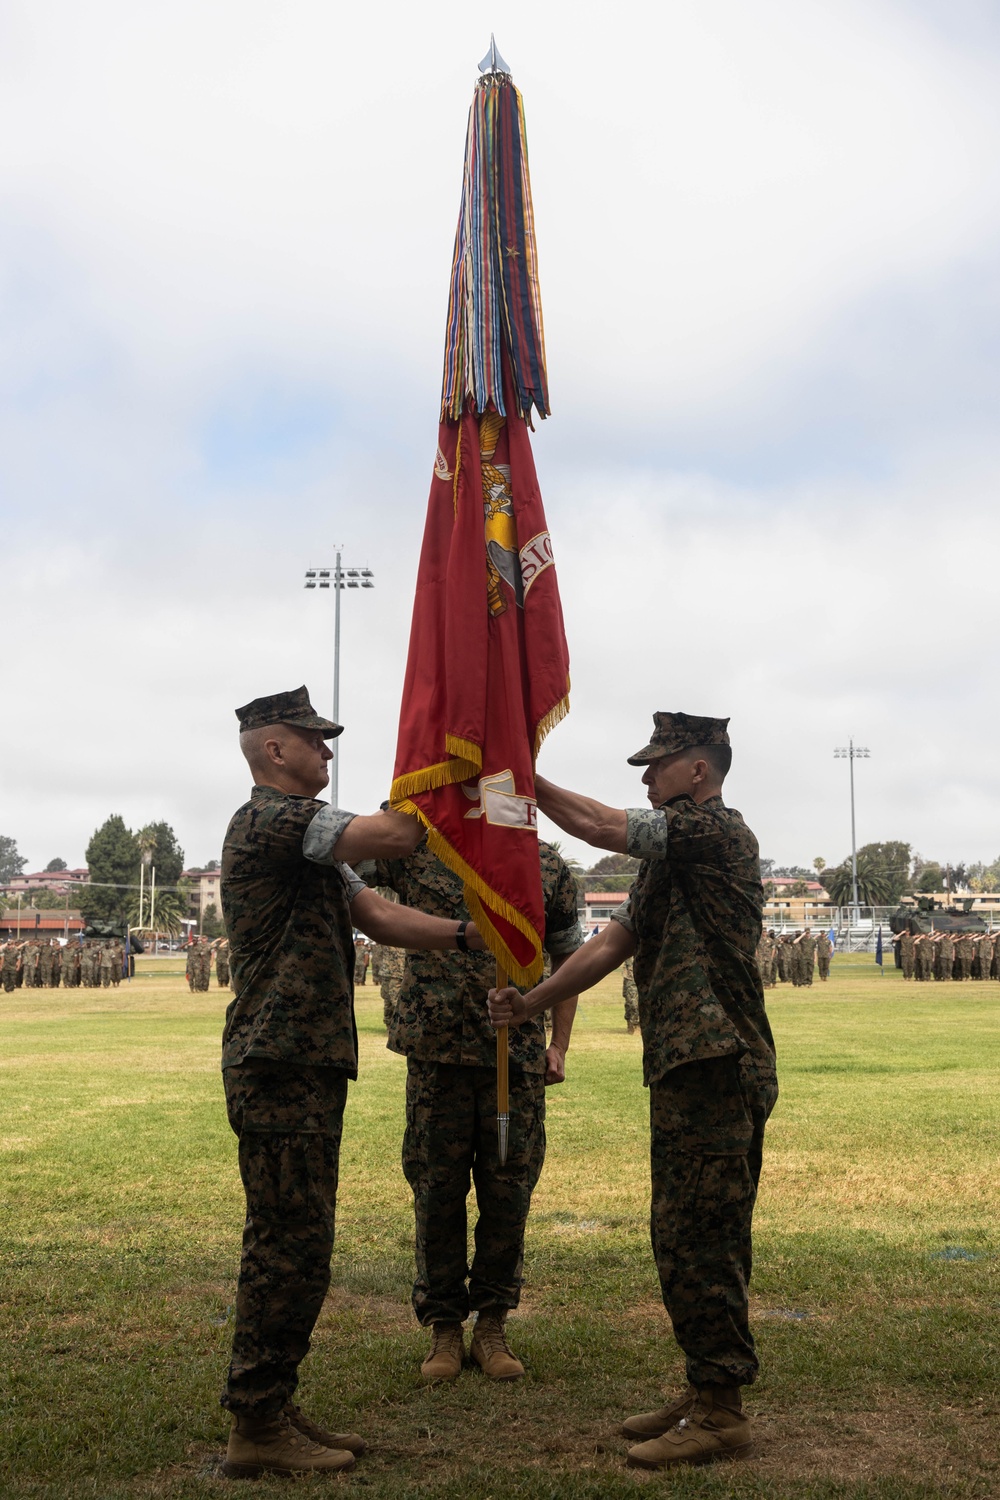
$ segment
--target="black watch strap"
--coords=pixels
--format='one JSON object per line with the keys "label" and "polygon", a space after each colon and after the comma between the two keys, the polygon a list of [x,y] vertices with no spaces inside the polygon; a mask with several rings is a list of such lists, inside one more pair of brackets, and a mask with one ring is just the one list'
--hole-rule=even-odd
{"label": "black watch strap", "polygon": [[465,935],[468,922],[464,920],[460,922],[455,935],[457,949],[461,952],[466,953],[470,952]]}

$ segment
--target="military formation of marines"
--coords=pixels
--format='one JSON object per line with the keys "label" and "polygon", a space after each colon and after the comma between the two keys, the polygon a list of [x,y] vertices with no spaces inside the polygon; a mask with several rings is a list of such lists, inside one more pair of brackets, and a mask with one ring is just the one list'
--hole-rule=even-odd
{"label": "military formation of marines", "polygon": [[[758,1373],[748,1314],[752,1219],[767,1119],[777,1095],[774,1051],[756,961],[763,900],[756,839],[720,794],[731,759],[727,721],[657,712],[651,742],[629,760],[642,769],[648,809],[617,810],[537,780],[537,804],[559,827],[603,850],[634,855],[642,862],[631,892],[603,933],[583,944],[572,874],[553,846],[539,844],[549,976],[531,991],[491,990],[495,966],[464,904],[462,882],[431,853],[417,819],[389,809],[361,817],[318,800],[328,781],[329,741],[342,728],[316,714],[303,687],[237,709],[241,748],[254,778],[252,797],[233,817],[223,846],[222,899],[236,997],[227,1011],[222,1060],[228,1118],[237,1137],[246,1211],[231,1363],[221,1402],[233,1416],[224,1472],[231,1477],[347,1470],[366,1446],[358,1434],[326,1431],[293,1404],[299,1369],[329,1284],[341,1132],[349,1080],[358,1076],[352,990],[371,963],[382,991],[389,1047],[407,1058],[403,1168],[415,1202],[414,1312],[430,1339],[420,1372],[429,1383],[458,1379],[468,1359],[495,1381],[519,1380],[525,1368],[507,1340],[507,1313],[518,1304],[523,1274],[525,1224],[545,1155],[545,1088],[563,1082],[578,993],[628,963],[651,1106],[652,1241],[662,1296],[687,1362],[688,1388],[656,1411],[625,1420],[629,1464],[653,1469],[748,1453],[751,1433],[739,1393]],[[510,1026],[510,1133],[506,1162],[498,1160],[495,1026]],[[468,1265],[466,1199],[476,1192],[475,1254]],[[550,1041],[540,1018],[551,1012]]]}
{"label": "military formation of marines", "polygon": [[773,930],[762,931],[755,955],[764,988],[775,988],[778,982],[790,982],[797,987],[811,987],[816,972],[824,983],[829,976],[833,945],[828,931],[823,930],[815,935],[808,926],[799,933],[778,935]]}
{"label": "military formation of marines", "polygon": [[214,957],[218,984],[222,988],[228,988],[230,982],[229,949],[228,939],[220,938],[209,943],[205,937],[196,937],[187,947],[185,973],[191,992],[207,992],[210,987],[211,968]]}
{"label": "military formation of marines", "polygon": [[119,939],[71,938],[64,947],[52,938],[30,938],[22,940],[12,939],[0,946],[0,982],[7,993],[21,987],[31,988],[84,987],[90,988],[118,987],[124,974],[124,945]]}
{"label": "military formation of marines", "polygon": [[894,936],[893,941],[898,948],[900,963],[904,979],[919,981],[940,980],[1000,980],[1000,934],[984,932],[938,932],[926,934],[904,931]]}

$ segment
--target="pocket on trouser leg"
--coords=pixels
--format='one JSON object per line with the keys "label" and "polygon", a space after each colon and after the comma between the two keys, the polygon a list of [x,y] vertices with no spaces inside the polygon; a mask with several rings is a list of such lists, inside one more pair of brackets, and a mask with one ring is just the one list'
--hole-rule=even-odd
{"label": "pocket on trouser leg", "polygon": [[332,1205],[327,1203],[324,1185],[328,1173],[326,1167],[326,1143],[321,1135],[310,1133],[243,1130],[239,1147],[240,1169],[247,1197],[248,1214],[267,1221],[308,1223],[327,1218],[332,1212]]}

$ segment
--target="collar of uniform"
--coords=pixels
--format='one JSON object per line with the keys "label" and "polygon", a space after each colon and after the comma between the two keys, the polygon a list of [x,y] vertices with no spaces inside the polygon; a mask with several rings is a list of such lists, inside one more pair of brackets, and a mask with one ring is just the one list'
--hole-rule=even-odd
{"label": "collar of uniform", "polygon": [[722,801],[721,795],[717,794],[705,799],[700,803],[695,803],[695,800],[690,793],[681,793],[668,800],[658,806],[658,811],[668,807],[673,807],[682,802],[690,802],[694,805],[699,806],[704,806],[717,803],[721,805]]}
{"label": "collar of uniform", "polygon": [[317,799],[285,792],[268,785],[255,784],[251,793],[251,801],[270,799],[286,799],[308,801],[317,801]]}

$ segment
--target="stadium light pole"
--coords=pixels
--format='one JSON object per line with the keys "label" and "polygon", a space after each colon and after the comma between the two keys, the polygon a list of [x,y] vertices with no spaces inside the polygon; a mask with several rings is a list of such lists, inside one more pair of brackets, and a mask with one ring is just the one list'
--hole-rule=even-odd
{"label": "stadium light pole", "polygon": [[[370,569],[346,568],[342,566],[342,551],[337,549],[334,568],[313,568],[305,571],[305,589],[334,589],[335,595],[333,721],[339,724],[340,658],[341,624],[341,592],[345,589],[374,589],[374,573]],[[339,752],[336,738],[330,743],[333,756],[330,765],[330,793],[331,807],[339,806]]]}
{"label": "stadium light pole", "polygon": [[853,925],[857,927],[859,920],[859,906],[857,872],[856,828],[855,815],[854,760],[860,758],[870,758],[869,748],[853,746],[853,738],[849,738],[849,747],[837,747],[834,751],[835,758],[848,758],[850,768],[851,831],[852,843],[852,887]]}

